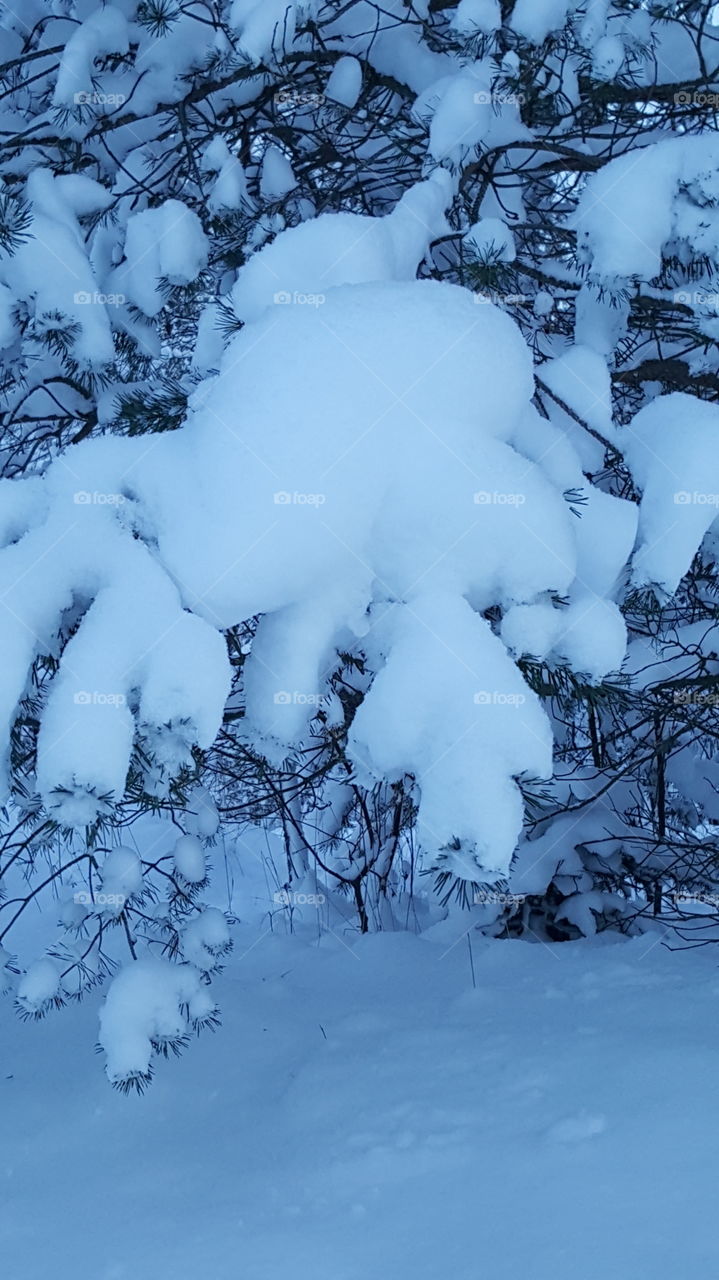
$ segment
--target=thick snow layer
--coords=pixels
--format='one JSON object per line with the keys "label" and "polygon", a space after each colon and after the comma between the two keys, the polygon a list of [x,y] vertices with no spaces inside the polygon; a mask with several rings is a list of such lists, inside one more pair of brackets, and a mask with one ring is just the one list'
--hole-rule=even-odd
{"label": "thick snow layer", "polygon": [[637,582],[655,584],[672,594],[690,567],[693,557],[719,514],[719,408],[714,404],[683,393],[675,393],[657,398],[639,412],[628,427],[621,432],[621,442],[635,481],[642,491],[639,532],[639,546],[634,559],[634,574]]}
{"label": "thick snow layer", "polygon": [[20,980],[17,991],[17,999],[22,1008],[30,1012],[40,1012],[56,996],[60,983],[60,976],[57,964],[48,958],[43,958],[34,962]]}
{"label": "thick snow layer", "polygon": [[76,27],[68,40],[62,53],[53,98],[54,106],[71,106],[79,101],[87,101],[88,96],[92,94],[96,76],[95,61],[111,54],[126,54],[129,49],[129,30],[126,17],[121,8],[107,3],[98,9]]}
{"label": "thick snow layer", "polygon": [[239,47],[242,53],[254,63],[259,63],[273,51],[291,48],[297,23],[298,13],[310,15],[316,7],[312,0],[303,0],[302,5],[282,0],[233,0],[230,16],[230,24],[239,31]]}
{"label": "thick snow layer", "polygon": [[612,416],[611,381],[606,361],[599,353],[585,346],[573,345],[564,354],[542,366],[539,375],[544,383],[571,409],[585,422],[610,441],[615,437]]}
{"label": "thick snow layer", "polygon": [[[320,946],[240,927],[237,964],[216,982],[225,1020],[221,1031],[193,1042],[181,1059],[159,1064],[155,1082],[140,1100],[110,1091],[88,1046],[95,1036],[92,1000],[39,1025],[19,1023],[7,1006],[0,1011],[5,1189],[2,1213],[4,1280],[159,1280],[380,1280],[518,1280],[631,1280],[680,1280],[711,1275],[715,1256],[715,1141],[711,1125],[719,1066],[716,960],[712,950],[669,953],[654,936],[630,942],[545,945],[481,940],[467,915],[440,927],[434,940],[403,934],[323,936]],[[608,1262],[608,1223],[618,1251]]]}
{"label": "thick snow layer", "polygon": [[719,254],[719,210],[716,206],[716,181],[719,147],[712,133],[699,137],[686,137],[657,142],[613,160],[589,178],[572,222],[578,234],[578,247],[589,263],[593,277],[611,283],[637,277],[649,281],[658,275],[664,248],[676,239],[689,254],[699,258],[708,254],[715,262]]}
{"label": "thick snow layer", "polygon": [[134,849],[120,846],[110,851],[101,868],[102,892],[107,898],[116,898],[114,905],[121,909],[126,899],[142,890],[142,866],[140,858]]}
{"label": "thick snow layer", "polygon": [[328,289],[344,284],[357,284],[383,280],[412,280],[432,241],[449,229],[444,214],[451,203],[454,189],[448,174],[439,169],[430,179],[410,189],[387,217],[377,218],[349,213],[324,214],[281,232],[272,242],[251,256],[240,272],[232,293],[232,302],[239,318],[245,321],[256,320],[267,307],[302,306],[307,310],[322,306]]}
{"label": "thick snow layer", "polygon": [[218,962],[228,948],[230,941],[229,929],[225,915],[219,908],[209,907],[194,915],[182,931],[181,944],[182,955],[187,962],[196,966],[203,974],[210,973],[217,968]]}
{"label": "thick snow layer", "polygon": [[[274,759],[294,747],[323,703],[338,650],[365,648],[375,677],[356,723],[356,754],[370,773],[415,773],[421,793],[420,815],[426,846],[444,859],[457,844],[469,866],[505,870],[522,823],[519,774],[547,776],[551,768],[549,723],[501,643],[479,616],[483,610],[533,604],[554,593],[571,598],[558,651],[597,677],[619,663],[622,625],[613,603],[605,605],[632,541],[624,504],[618,504],[614,533],[597,551],[593,532],[609,499],[593,494],[588,537],[562,494],[583,477],[571,448],[529,408],[533,387],[531,358],[516,326],[505,314],[451,284],[409,282],[330,289],[320,306],[296,298],[243,328],[226,351],[219,373],[197,388],[186,428],[146,441],[108,437],[76,447],[49,469],[45,485],[46,519],[23,533],[28,504],[18,498],[10,530],[18,540],[0,556],[4,669],[0,691],[5,740],[35,652],[52,652],[61,621],[74,602],[82,601],[82,618],[65,648],[42,719],[38,750],[38,788],[61,822],[82,826],[105,801],[122,795],[134,734],[159,763],[158,787],[216,736],[229,686],[229,663],[220,629],[263,615],[245,666],[246,733]],[[443,191],[432,179],[406,196],[408,204]],[[507,805],[489,819],[488,796]]]}
{"label": "thick snow layer", "polygon": [[290,162],[277,147],[271,146],[266,150],[262,163],[260,181],[260,193],[266,201],[275,201],[281,199],[296,187],[297,183]]}
{"label": "thick snow layer", "polygon": [[75,356],[85,366],[103,367],[114,358],[114,345],[104,298],[90,264],[74,207],[79,199],[79,188],[65,186],[45,168],[36,168],[27,179],[25,195],[33,213],[28,237],[11,256],[4,256],[0,266],[0,282],[11,290],[16,300],[27,304],[41,333],[44,326],[58,328],[57,315],[66,317],[76,328],[72,343]]}
{"label": "thick snow layer", "polygon": [[449,868],[466,879],[476,878],[479,866],[489,874],[507,869],[522,823],[522,800],[514,778],[521,774],[547,778],[552,772],[551,730],[538,698],[529,690],[501,642],[465,602],[437,596],[417,599],[411,609],[398,608],[388,623],[391,633],[391,655],[357,714],[351,731],[351,754],[379,776],[398,777],[411,772],[423,780],[418,820],[420,836],[426,848],[435,852]]}

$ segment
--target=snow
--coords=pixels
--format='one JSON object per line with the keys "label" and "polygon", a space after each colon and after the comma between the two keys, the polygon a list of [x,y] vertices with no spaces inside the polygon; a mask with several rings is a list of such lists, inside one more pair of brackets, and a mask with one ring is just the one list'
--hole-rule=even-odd
{"label": "snow", "polygon": [[191,884],[203,882],[207,875],[204,850],[200,841],[195,834],[184,834],[178,838],[173,851],[173,858],[176,871],[186,881]]}
{"label": "snow", "polygon": [[192,917],[183,930],[181,940],[181,947],[183,959],[196,966],[201,973],[210,973],[216,968],[220,959],[227,950],[230,942],[230,934],[225,915],[219,908],[209,907]]}
{"label": "snow", "polygon": [[62,54],[53,97],[54,106],[67,106],[77,102],[77,95],[92,94],[95,78],[95,60],[111,54],[127,54],[129,47],[129,30],[126,17],[121,8],[107,3],[88,17],[76,27],[66,44]]}
{"label": "snow", "polygon": [[60,983],[60,975],[56,964],[50,958],[44,958],[34,962],[28,969],[20,981],[17,991],[17,999],[22,1008],[30,1012],[40,1012],[48,1005],[57,994]]}
{"label": "snow", "polygon": [[696,258],[719,245],[719,217],[714,194],[719,149],[712,134],[699,137],[685,137],[656,142],[612,160],[588,179],[572,224],[578,232],[578,247],[589,263],[593,278],[612,284],[639,277],[649,282],[660,272],[663,250],[675,237]]}
{"label": "snow", "polygon": [[719,411],[716,405],[683,392],[658,397],[642,409],[621,433],[622,445],[634,478],[642,493],[640,509],[639,544],[633,563],[634,579],[641,584],[654,584],[670,594],[674,592],[719,513],[719,458],[717,454],[717,434],[719,430]]}
{"label": "snow", "polygon": [[613,440],[615,436],[612,417],[611,379],[606,361],[599,353],[581,345],[573,345],[564,354],[542,366],[539,375],[544,383],[585,422],[595,429],[606,439]]}
{"label": "snow", "polygon": [[260,193],[266,201],[280,200],[297,186],[291,164],[277,147],[269,147],[263,157],[260,180]]}
{"label": "snow", "polygon": [[390,656],[357,713],[351,731],[351,755],[378,776],[397,777],[414,772],[421,788],[417,828],[425,848],[449,869],[467,879],[477,878],[479,866],[489,875],[506,871],[522,827],[522,800],[514,779],[518,775],[549,777],[552,765],[551,731],[539,700],[529,689],[500,641],[466,603],[438,595],[416,599],[411,609],[397,608],[389,620],[392,636]]}
{"label": "snow", "polygon": [[124,251],[125,260],[112,275],[111,282],[118,292],[125,294],[146,316],[155,317],[165,302],[159,285],[161,280],[177,285],[188,284],[195,280],[207,262],[208,244],[197,214],[179,200],[169,199],[159,206],[130,216],[127,222]]}
{"label": "snow", "polygon": [[200,167],[203,172],[215,175],[207,201],[207,206],[211,211],[216,212],[226,209],[239,209],[245,206],[251,207],[253,203],[249,197],[246,173],[239,158],[231,152],[224,139],[218,135],[206,147],[201,158]]}
{"label": "snow", "polygon": [[437,162],[447,161],[453,167],[459,167],[488,135],[493,123],[495,100],[492,88],[495,66],[488,58],[467,65],[460,70],[444,76],[424,89],[415,102],[413,112],[417,119],[428,127],[430,156]]}
{"label": "snow", "polygon": [[[275,49],[292,48],[299,6],[286,0],[233,0],[230,16],[230,25],[239,31],[239,48],[252,63],[259,63]],[[303,8],[307,11],[312,7],[305,1]]]}
{"label": "snow", "polygon": [[205,787],[198,786],[193,788],[188,797],[188,809],[185,815],[185,823],[191,832],[205,838],[211,838],[217,833],[220,822],[219,814],[213,797]]}
{"label": "snow", "polygon": [[483,218],[474,224],[463,238],[464,243],[480,261],[499,262],[511,262],[515,260],[516,252],[514,237],[510,229],[501,218]]}
{"label": "snow", "polygon": [[451,27],[462,35],[471,35],[479,31],[484,34],[490,34],[498,30],[501,26],[502,18],[499,0],[460,0],[451,21]]}
{"label": "snow", "polygon": [[[60,619],[77,593],[89,603],[62,656],[42,718],[38,748],[38,787],[59,820],[77,826],[123,791],[134,735],[158,762],[153,785],[161,795],[174,772],[191,761],[192,745],[209,748],[218,730],[230,682],[226,644],[219,630],[263,614],[244,671],[246,710],[242,733],[269,758],[280,760],[299,742],[323,702],[337,651],[365,647],[375,677],[355,723],[354,754],[372,777],[414,772],[421,793],[420,822],[429,850],[445,860],[458,840],[457,866],[506,870],[523,821],[517,775],[550,776],[550,724],[501,643],[479,616],[483,610],[544,602],[548,592],[571,597],[554,651],[597,679],[621,663],[625,627],[610,594],[633,544],[632,505],[592,494],[586,537],[562,493],[584,483],[578,456],[531,408],[531,358],[516,326],[505,314],[453,285],[414,281],[329,288],[321,304],[278,305],[241,331],[227,349],[218,374],[197,388],[186,428],[144,441],[106,437],[77,447],[47,472],[47,518],[3,553],[6,670],[1,690],[9,725],[34,652],[52,643]],[[429,201],[445,202],[447,185],[431,179],[413,190],[379,226],[381,232]],[[313,245],[320,219],[274,241],[274,262],[290,236],[306,230]],[[584,362],[607,372],[601,357],[587,350]],[[489,820],[488,795],[507,805]],[[611,537],[596,537],[603,518],[614,523]],[[319,270],[308,255],[302,269]]]}
{"label": "snow", "polygon": [[358,59],[352,56],[343,56],[335,63],[324,90],[324,97],[349,109],[356,105],[362,89],[362,66]]}
{"label": "snow", "polygon": [[540,3],[536,0],[516,0],[511,17],[511,28],[531,44],[540,45],[552,33],[564,27],[570,5],[570,0],[544,0]]}
{"label": "snow", "polygon": [[200,972],[190,964],[175,964],[161,959],[146,959],[128,964],[112,982],[100,1011],[99,1042],[105,1052],[107,1075],[110,1081],[121,1080],[132,1074],[146,1076],[149,1072],[154,1045],[169,1043],[186,1035],[193,1025],[206,1019],[214,1010],[214,1002],[202,984]]}
{"label": "snow", "polygon": [[98,282],[93,273],[73,207],[78,198],[79,187],[64,187],[46,168],[36,168],[28,177],[25,194],[33,215],[29,236],[11,257],[4,256],[0,268],[0,282],[11,290],[16,299],[25,301],[39,326],[57,327],[56,315],[65,316],[77,327],[72,343],[76,358],[85,366],[100,368],[114,359],[114,345],[107,311]]}
{"label": "snow", "polygon": [[618,36],[605,36],[597,41],[593,51],[593,71],[598,79],[609,80],[613,79],[621,68],[625,57],[624,43]]}
{"label": "snow", "polygon": [[[363,1280],[384,1275],[421,1280],[514,1279],[607,1280],[607,1223],[622,1259],[609,1265],[618,1276],[642,1280],[710,1274],[714,1257],[715,1142],[710,1125],[719,1057],[716,1028],[717,966],[709,947],[698,953],[669,953],[653,938],[603,945],[601,941],[557,946],[485,940],[470,932],[476,987],[472,984],[466,916],[451,932],[424,939],[402,933],[356,938],[324,934],[320,946],[243,926],[237,932],[239,958],[217,982],[225,1017],[222,1029],[193,1043],[180,1060],[159,1064],[153,1087],[140,1099],[110,1091],[91,1052],[94,1011],[88,1004],[69,1008],[49,1024],[19,1023],[6,1006],[0,1013],[3,1050],[3,1155],[11,1174],[3,1207],[3,1273],[7,1280],[68,1280],[90,1269],[97,1280],[198,1279],[245,1280]],[[161,1020],[148,1003],[129,1024],[142,1061],[143,1033]],[[182,1028],[178,1015],[165,1028]]]}
{"label": "snow", "polygon": [[139,856],[133,848],[118,846],[107,855],[101,869],[102,891],[106,902],[110,906],[110,899],[114,898],[116,906],[120,909],[125,905],[126,899],[142,891],[142,864]]}
{"label": "snow", "polygon": [[241,270],[232,292],[232,302],[238,317],[246,322],[257,319],[265,308],[285,305],[322,306],[327,290],[342,284],[356,284],[384,280],[412,280],[431,243],[448,229],[444,214],[452,200],[453,190],[449,176],[440,169],[429,179],[406,192],[393,211],[383,219],[348,213],[324,214],[281,232],[272,242],[253,254]]}

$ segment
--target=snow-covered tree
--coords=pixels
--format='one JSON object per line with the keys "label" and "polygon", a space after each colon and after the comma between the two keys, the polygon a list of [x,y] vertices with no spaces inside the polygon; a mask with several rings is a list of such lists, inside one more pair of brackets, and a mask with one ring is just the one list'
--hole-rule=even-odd
{"label": "snow-covered tree", "polygon": [[[20,16],[4,13],[0,153],[0,343],[3,369],[0,504],[0,711],[7,762],[6,826],[0,853],[0,955],[21,1012],[34,1017],[116,971],[100,1020],[111,1080],[123,1086],[149,1079],[152,1053],[180,1047],[192,1029],[217,1020],[205,987],[229,946],[228,923],[212,899],[211,859],[218,833],[257,823],[282,834],[279,894],[312,881],[349,898],[361,930],[393,924],[419,870],[434,873],[441,898],[470,898],[487,930],[562,938],[610,926],[633,928],[669,894],[710,895],[716,872],[713,840],[717,670],[714,519],[719,501],[718,302],[712,283],[719,256],[719,18],[714,4],[609,0],[462,0],[458,3],[289,0],[56,6],[38,0]],[[25,926],[37,904],[47,924],[40,939]],[[165,819],[156,838],[142,826],[148,813]]]}

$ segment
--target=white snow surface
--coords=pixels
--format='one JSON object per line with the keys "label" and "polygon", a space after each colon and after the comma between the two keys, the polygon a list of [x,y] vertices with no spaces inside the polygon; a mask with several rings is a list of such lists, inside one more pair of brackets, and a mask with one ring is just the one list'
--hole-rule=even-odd
{"label": "white snow surface", "polygon": [[[19,1023],[6,1003],[0,1010],[4,1168],[9,1173],[1,1210],[3,1280],[71,1280],[91,1274],[94,1280],[288,1280],[440,1280],[517,1280],[607,1280],[608,1271],[619,1280],[681,1280],[713,1273],[716,1141],[710,1124],[719,1062],[716,1011],[719,988],[713,951],[668,953],[654,936],[629,942],[544,945],[484,940],[469,932],[476,983],[472,984],[466,915],[426,937],[402,934],[322,936],[321,944],[238,928],[238,959],[216,983],[224,1011],[223,1029],[194,1041],[179,1061],[160,1062],[155,1082],[142,1098],[122,1096],[109,1088],[88,1045],[94,1037],[92,1000],[37,1025]],[[174,1031],[181,1018],[161,1020],[148,1001],[123,1013],[120,1001],[114,1012],[138,1037],[134,1057],[142,1059],[142,1035],[149,1026]],[[608,1265],[607,1223],[614,1224],[616,1253]]]}

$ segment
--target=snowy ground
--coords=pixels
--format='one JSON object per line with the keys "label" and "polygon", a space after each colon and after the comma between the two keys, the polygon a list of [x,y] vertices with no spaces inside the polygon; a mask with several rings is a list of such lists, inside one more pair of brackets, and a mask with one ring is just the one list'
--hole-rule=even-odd
{"label": "snowy ground", "polygon": [[146,1096],[124,1098],[111,1090],[93,1053],[96,1010],[89,1002],[40,1025],[20,1025],[6,1006],[0,1013],[1,1160],[0,1253],[3,1280],[376,1280],[685,1280],[712,1275],[716,1264],[716,1084],[719,1074],[717,951],[669,954],[653,937],[603,946],[583,943],[554,946],[473,939],[474,989],[465,937],[449,950],[446,935],[379,934],[350,942],[326,934],[319,946],[293,937],[263,936],[239,927],[234,960],[218,987],[226,1023],[218,1035],[204,1035],[179,1062],[162,1063]]}

